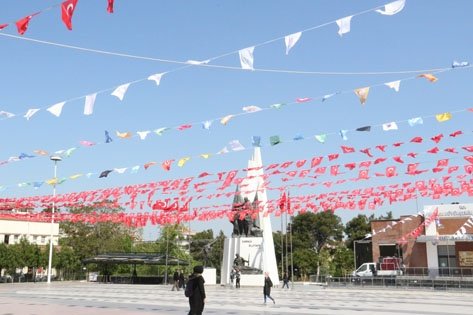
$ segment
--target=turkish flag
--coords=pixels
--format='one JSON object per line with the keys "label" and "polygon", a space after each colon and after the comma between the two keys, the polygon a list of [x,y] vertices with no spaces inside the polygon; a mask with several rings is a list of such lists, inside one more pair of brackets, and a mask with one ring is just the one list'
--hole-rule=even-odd
{"label": "turkish flag", "polygon": [[418,154],[419,153],[415,153],[411,152],[412,153],[408,153],[407,155],[412,158],[416,158],[416,157]]}
{"label": "turkish flag", "polygon": [[466,146],[461,148],[463,148],[463,149],[469,152],[473,152],[473,146]]}
{"label": "turkish flag", "polygon": [[416,175],[418,171],[417,172],[417,168],[419,164],[420,163],[411,163],[413,164],[408,164],[407,169],[407,174],[410,175]]}
{"label": "turkish flag", "polygon": [[337,176],[339,173],[338,174],[339,166],[340,165],[333,165],[332,167],[331,165],[330,172],[332,176]]}
{"label": "turkish flag", "polygon": [[459,166],[452,166],[448,168],[448,174],[450,174],[458,170],[459,168]]}
{"label": "turkish flag", "polygon": [[21,19],[16,22],[17,30],[20,35],[23,35],[26,31],[28,27],[29,21],[31,20],[32,16],[32,15],[28,16],[27,16]]}
{"label": "turkish flag", "polygon": [[315,169],[314,173],[319,174],[325,174],[326,168],[327,167],[317,167],[319,168]]}
{"label": "turkish flag", "polygon": [[395,147],[399,147],[404,143],[400,142],[396,142],[398,143],[393,143],[393,146]]}
{"label": "turkish flag", "polygon": [[114,0],[108,0],[108,3],[107,12],[112,13],[114,12]]}
{"label": "turkish flag", "polygon": [[306,161],[307,160],[300,160],[296,162],[296,167],[300,168],[301,167],[305,165]]}
{"label": "turkish flag", "polygon": [[442,160],[438,160],[437,165],[437,167],[444,167],[448,166],[449,159],[440,159]]}
{"label": "turkish flag", "polygon": [[473,173],[473,165],[469,164],[471,165],[465,165],[464,168],[466,173],[471,174]]}
{"label": "turkish flag", "polygon": [[450,153],[457,153],[455,154],[459,153],[454,149],[456,148],[447,148],[443,150]]}
{"label": "turkish flag", "polygon": [[229,186],[235,177],[238,171],[239,170],[233,170],[229,172],[228,172],[227,176],[224,182],[220,188],[218,189],[222,190]]}
{"label": "turkish flag", "polygon": [[387,167],[385,173],[386,177],[392,177],[397,175],[396,172],[396,167],[394,166],[389,166],[391,167]]}
{"label": "turkish flag", "polygon": [[358,178],[359,180],[364,179],[369,179],[369,178],[368,174],[369,170],[360,170],[359,173]]}
{"label": "turkish flag", "polygon": [[339,156],[339,154],[330,154],[328,155],[329,161],[331,161],[337,159]]}
{"label": "turkish flag", "polygon": [[359,167],[368,167],[366,168],[370,167],[371,163],[371,161],[362,161],[364,162],[360,162]]}
{"label": "turkish flag", "polygon": [[281,196],[279,200],[279,207],[282,212],[285,209],[287,200],[287,199],[285,191]]}
{"label": "turkish flag", "polygon": [[62,3],[61,8],[62,16],[62,20],[66,26],[69,30],[72,30],[72,17],[78,0],[67,0]]}
{"label": "turkish flag", "polygon": [[0,24],[0,30],[7,27],[9,24],[7,23],[5,24]]}
{"label": "turkish flag", "polygon": [[321,162],[323,158],[324,157],[313,157],[311,163],[311,168],[313,168],[319,165]]}
{"label": "turkish flag", "polygon": [[355,149],[352,147],[345,146],[341,146],[342,152],[345,153],[351,153],[355,152]]}

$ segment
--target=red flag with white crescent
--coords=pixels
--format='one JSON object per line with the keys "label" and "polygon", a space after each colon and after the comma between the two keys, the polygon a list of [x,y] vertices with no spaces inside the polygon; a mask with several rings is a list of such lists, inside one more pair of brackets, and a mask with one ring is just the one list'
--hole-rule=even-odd
{"label": "red flag with white crescent", "polygon": [[29,21],[31,20],[32,16],[32,15],[28,16],[27,16],[21,19],[16,22],[17,30],[20,35],[23,35],[26,31],[28,27]]}
{"label": "red flag with white crescent", "polygon": [[72,30],[72,18],[75,8],[77,4],[78,0],[67,0],[62,3],[61,8],[62,16],[62,20],[66,26],[69,30]]}
{"label": "red flag with white crescent", "polygon": [[114,0],[108,0],[108,4],[107,11],[109,13],[113,13],[114,11]]}

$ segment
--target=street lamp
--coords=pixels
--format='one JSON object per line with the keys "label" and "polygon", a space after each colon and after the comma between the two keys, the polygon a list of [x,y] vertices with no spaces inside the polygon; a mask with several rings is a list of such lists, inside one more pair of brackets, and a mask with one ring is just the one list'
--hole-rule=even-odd
{"label": "street lamp", "polygon": [[51,283],[51,274],[52,260],[53,246],[54,228],[54,224],[55,202],[56,191],[57,177],[57,162],[62,160],[60,156],[52,156],[51,155],[50,160],[54,161],[54,172],[53,193],[53,203],[52,207],[51,224],[51,231],[50,240],[49,255],[48,264],[47,283]]}

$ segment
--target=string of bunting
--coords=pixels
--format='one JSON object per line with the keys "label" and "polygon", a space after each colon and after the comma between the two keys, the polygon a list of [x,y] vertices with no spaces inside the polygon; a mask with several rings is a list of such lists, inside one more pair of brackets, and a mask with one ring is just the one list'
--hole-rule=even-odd
{"label": "string of bunting", "polygon": [[[14,22],[6,22],[0,23],[0,30],[7,28],[8,26],[12,24],[16,25],[17,31],[20,35],[24,35],[28,28],[30,22],[32,18],[42,13],[53,9],[61,5],[61,18],[68,30],[72,30],[72,18],[78,2],[78,0],[66,0],[61,3],[56,4],[49,7],[28,15]],[[107,0],[107,12],[112,13],[114,12],[114,0]]]}

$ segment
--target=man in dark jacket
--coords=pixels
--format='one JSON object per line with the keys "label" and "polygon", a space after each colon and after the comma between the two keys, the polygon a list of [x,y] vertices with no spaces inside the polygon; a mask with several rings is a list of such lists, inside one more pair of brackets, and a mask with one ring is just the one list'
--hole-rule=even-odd
{"label": "man in dark jacket", "polygon": [[264,295],[264,304],[266,304],[267,297],[273,301],[273,304],[275,304],[275,302],[274,298],[271,297],[271,288],[273,285],[273,284],[269,276],[269,273],[265,271],[264,287],[263,291]]}
{"label": "man in dark jacket", "polygon": [[189,298],[190,311],[189,311],[188,315],[202,315],[204,308],[206,296],[205,291],[204,284],[205,282],[202,276],[203,270],[203,266],[194,266],[193,273],[190,277],[189,281],[187,285],[192,285],[193,287],[192,294]]}

